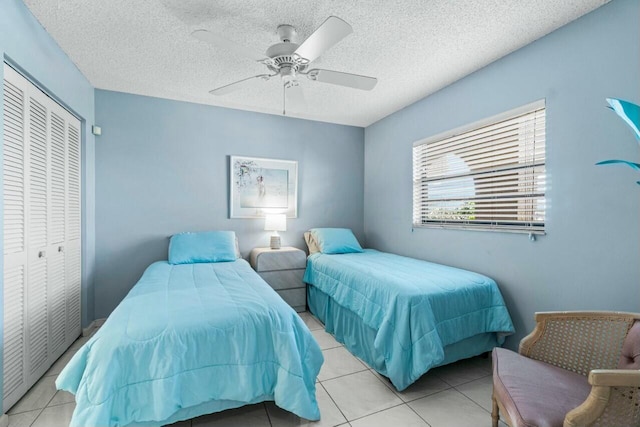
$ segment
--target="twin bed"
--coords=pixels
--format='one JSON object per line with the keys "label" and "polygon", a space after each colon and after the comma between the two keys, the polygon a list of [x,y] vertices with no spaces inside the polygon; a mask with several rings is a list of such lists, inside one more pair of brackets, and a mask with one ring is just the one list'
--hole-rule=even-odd
{"label": "twin bed", "polygon": [[[75,394],[76,404],[71,426],[159,426],[209,413],[268,400],[303,418],[316,421],[321,417],[315,396],[315,382],[323,361],[321,350],[299,316],[237,254],[234,232],[182,233],[171,238],[168,261],[154,262],[97,333],[77,353],[56,380],[57,387]],[[306,237],[311,253],[304,279],[308,284],[308,307],[347,348],[383,375],[388,376],[399,391],[407,387],[430,368],[491,350],[514,330],[496,283],[484,276],[431,263],[360,248],[351,231],[342,229],[315,229]]]}
{"label": "twin bed", "polygon": [[431,368],[474,356],[490,351],[504,342],[504,337],[514,332],[511,320],[496,283],[488,277],[464,270],[369,249],[362,249],[350,231],[328,232],[316,228],[304,237],[310,250],[304,281],[308,284],[308,309],[325,324],[325,329],[345,345],[347,349],[381,374],[389,378],[395,387],[400,391],[408,387]]}
{"label": "twin bed", "polygon": [[58,377],[56,387],[75,394],[76,406],[70,426],[75,427],[104,426],[158,426],[248,404],[272,400],[280,407],[307,419],[318,420],[320,416],[315,395],[315,381],[323,361],[320,348],[302,320],[243,259],[236,259],[235,236],[232,232],[211,232],[207,233],[186,233],[172,237],[168,261],[156,262],[146,269],[142,277],[94,336],[79,350]]}

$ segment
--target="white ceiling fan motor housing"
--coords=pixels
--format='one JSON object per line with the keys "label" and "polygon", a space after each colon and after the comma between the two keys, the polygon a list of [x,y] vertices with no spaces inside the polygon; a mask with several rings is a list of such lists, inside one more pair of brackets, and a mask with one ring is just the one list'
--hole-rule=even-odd
{"label": "white ceiling fan motor housing", "polygon": [[273,64],[267,64],[268,68],[279,74],[285,79],[285,76],[292,76],[295,80],[295,73],[303,71],[307,68],[307,63],[293,54],[300,45],[291,41],[296,34],[295,28],[290,25],[280,25],[277,29],[277,34],[282,42],[273,45],[268,48],[266,52],[267,56],[272,59]]}
{"label": "white ceiling fan motor housing", "polygon": [[277,28],[277,33],[279,37],[282,42],[292,42],[293,38],[295,37],[297,33],[295,29],[296,28],[290,25],[284,24],[283,25],[279,25]]}

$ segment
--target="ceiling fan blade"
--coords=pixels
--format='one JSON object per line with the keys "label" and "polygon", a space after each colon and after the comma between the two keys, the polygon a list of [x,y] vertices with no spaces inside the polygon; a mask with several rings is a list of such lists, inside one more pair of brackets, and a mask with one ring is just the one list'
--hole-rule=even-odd
{"label": "ceiling fan blade", "polygon": [[212,90],[209,92],[213,95],[219,96],[228,94],[241,88],[251,81],[259,78],[265,80],[269,80],[271,76],[266,74],[258,75],[243,79]]}
{"label": "ceiling fan blade", "polygon": [[295,109],[303,109],[306,107],[306,103],[302,89],[300,85],[296,84],[296,85],[285,86],[285,95],[287,99],[289,105],[290,105]]}
{"label": "ceiling fan blade", "polygon": [[270,59],[265,55],[246,47],[236,43],[222,36],[206,30],[196,30],[191,35],[197,39],[228,50],[237,54],[254,60],[259,62],[270,61]]}
{"label": "ceiling fan blade", "polygon": [[317,28],[315,32],[310,35],[297,49],[294,54],[303,59],[308,63],[313,61],[326,51],[354,31],[351,26],[340,18],[334,16],[330,16]]}
{"label": "ceiling fan blade", "polygon": [[341,72],[321,69],[312,69],[307,73],[307,77],[312,80],[327,83],[349,87],[364,90],[371,90],[377,85],[377,78]]}

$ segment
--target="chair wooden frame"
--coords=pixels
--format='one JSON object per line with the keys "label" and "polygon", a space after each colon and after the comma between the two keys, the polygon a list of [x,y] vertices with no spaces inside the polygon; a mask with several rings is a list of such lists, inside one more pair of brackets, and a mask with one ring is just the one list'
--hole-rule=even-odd
{"label": "chair wooden frame", "polygon": [[[635,425],[640,421],[640,370],[628,370],[616,369],[621,355],[623,341],[634,322],[640,319],[640,314],[636,313],[614,312],[582,311],[580,312],[543,312],[535,314],[536,325],[533,331],[520,342],[519,351],[521,355],[538,360],[587,376],[592,389],[585,402],[568,412],[565,418],[563,427]],[[516,427],[507,415],[503,403],[498,400],[494,391],[492,395],[492,427],[497,427],[501,413],[504,421],[511,427]],[[586,353],[591,357],[583,357]]]}

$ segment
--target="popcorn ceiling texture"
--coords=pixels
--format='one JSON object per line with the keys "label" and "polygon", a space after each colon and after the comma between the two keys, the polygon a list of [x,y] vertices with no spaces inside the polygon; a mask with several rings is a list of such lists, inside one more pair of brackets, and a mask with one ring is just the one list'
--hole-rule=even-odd
{"label": "popcorn ceiling texture", "polygon": [[251,86],[221,97],[210,96],[209,90],[247,77],[268,72],[265,66],[197,40],[190,35],[195,29],[207,29],[260,52],[277,42],[276,27],[281,24],[292,24],[298,31],[299,44],[330,15],[338,16],[352,25],[354,32],[320,57],[310,66],[377,77],[378,85],[369,92],[310,81],[305,77],[300,78],[307,104],[305,108],[287,111],[288,116],[364,127],[444,87],[608,2],[610,0],[479,0],[475,1],[425,0],[292,1],[270,0],[163,0],[147,1],[113,0],[24,0],[27,6],[83,73],[96,88],[282,115],[282,85],[278,77],[266,82],[256,79]]}

